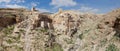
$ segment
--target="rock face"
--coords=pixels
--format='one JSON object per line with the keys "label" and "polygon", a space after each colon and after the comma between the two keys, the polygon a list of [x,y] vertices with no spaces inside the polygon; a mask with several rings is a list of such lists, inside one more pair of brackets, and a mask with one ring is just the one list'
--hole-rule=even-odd
{"label": "rock face", "polygon": [[0,28],[7,27],[8,25],[12,25],[16,23],[16,19],[13,17],[0,17]]}
{"label": "rock face", "polygon": [[111,12],[112,15],[115,11],[116,15],[115,13],[116,20],[115,20],[113,28],[116,30],[116,36],[117,34],[120,38],[120,9],[116,9],[118,10],[114,10],[112,14]]}
{"label": "rock face", "polygon": [[8,26],[11,25],[12,25],[20,22],[24,19],[20,18],[24,16],[22,14],[24,13],[20,13],[26,10],[21,8],[22,9],[20,9],[6,8],[0,8],[0,27],[3,28]]}
{"label": "rock face", "polygon": [[[34,15],[39,15],[39,12],[38,11],[34,11],[29,10],[22,8],[0,8],[0,23],[1,21],[0,26],[2,28],[15,24],[19,23],[29,18],[28,15],[31,15],[33,11],[34,12],[36,14]],[[37,17],[38,17],[39,16],[37,16]],[[3,20],[4,20],[4,21],[3,22]],[[4,22],[5,22],[5,23],[4,24]]]}
{"label": "rock face", "polygon": [[120,18],[117,18],[115,21],[114,27],[116,31],[116,35],[120,37]]}
{"label": "rock face", "polygon": [[[54,14],[48,14],[50,15],[44,14],[40,14],[39,12],[33,11],[28,11],[22,12],[22,14],[15,15],[14,19],[17,24],[7,27],[0,31],[0,51],[113,51],[119,51],[120,49],[119,39],[120,37],[120,24],[119,26],[120,18],[120,10],[118,9],[106,14],[101,15],[99,14],[83,13],[75,11],[62,11],[62,10]],[[4,20],[2,16],[2,20],[0,17],[0,21]],[[11,19],[13,19],[12,17],[9,22],[11,21],[12,23]],[[22,15],[23,17],[20,16]],[[7,19],[6,21],[8,21]],[[1,23],[3,23],[2,21]]]}

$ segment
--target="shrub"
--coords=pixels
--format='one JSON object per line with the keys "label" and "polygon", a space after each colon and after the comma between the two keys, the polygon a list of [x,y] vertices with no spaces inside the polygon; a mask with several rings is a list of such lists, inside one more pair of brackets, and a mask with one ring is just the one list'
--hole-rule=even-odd
{"label": "shrub", "polygon": [[8,27],[2,30],[2,32],[6,34],[6,35],[11,34],[12,34],[13,28],[14,30],[14,26],[8,26]]}
{"label": "shrub", "polygon": [[113,35],[117,37],[120,38],[120,33],[116,33],[117,34]]}
{"label": "shrub", "polygon": [[81,39],[83,39],[83,34],[80,34],[79,37]]}
{"label": "shrub", "polygon": [[73,44],[74,43],[72,39],[64,39],[64,42],[65,40],[67,44]]}
{"label": "shrub", "polygon": [[107,41],[107,39],[104,39],[100,41],[101,45],[100,44],[101,47],[105,45]]}
{"label": "shrub", "polygon": [[84,35],[89,33],[91,29],[87,29],[89,30],[86,30],[81,34],[79,36],[80,39],[83,39]]}
{"label": "shrub", "polygon": [[53,51],[63,51],[62,47],[58,44],[54,44],[53,49]]}
{"label": "shrub", "polygon": [[56,43],[51,47],[46,49],[46,51],[63,51],[62,47],[60,47],[62,46]]}
{"label": "shrub", "polygon": [[10,44],[13,42],[11,41],[13,40],[9,39],[5,41]]}
{"label": "shrub", "polygon": [[106,47],[106,51],[119,51],[119,49],[113,44],[109,44],[107,48]]}

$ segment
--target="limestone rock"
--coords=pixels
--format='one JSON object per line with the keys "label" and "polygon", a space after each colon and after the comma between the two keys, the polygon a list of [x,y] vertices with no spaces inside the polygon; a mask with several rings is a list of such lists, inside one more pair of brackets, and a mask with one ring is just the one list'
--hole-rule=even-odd
{"label": "limestone rock", "polygon": [[[10,21],[13,19],[15,19],[15,23],[16,22],[19,22],[13,26],[14,27],[9,26],[6,28],[0,31],[0,51],[15,51],[13,50],[20,51],[55,51],[61,50],[59,51],[106,51],[107,47],[109,47],[109,45],[114,44],[114,48],[116,49],[120,49],[119,39],[115,39],[118,38],[120,38],[115,36],[117,33],[117,36],[119,36],[120,32],[120,24],[119,26],[120,18],[120,10],[118,9],[106,14],[98,14],[86,13],[76,12],[78,11],[63,10],[56,13],[47,15],[48,14],[42,14],[38,12],[25,10],[20,14],[12,14],[16,17],[9,18],[9,20],[7,20],[5,16],[5,18],[4,17],[0,18],[0,21],[2,21],[5,19],[5,21],[9,21],[9,23],[13,24],[14,21]],[[2,13],[1,16],[3,16]],[[4,11],[3,9],[2,11]],[[19,12],[18,10],[17,12]],[[0,22],[2,23],[4,22]]]}

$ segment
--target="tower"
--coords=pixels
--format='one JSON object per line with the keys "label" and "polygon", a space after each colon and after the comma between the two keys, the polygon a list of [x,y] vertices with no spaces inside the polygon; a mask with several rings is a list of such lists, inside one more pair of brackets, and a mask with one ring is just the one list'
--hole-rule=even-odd
{"label": "tower", "polygon": [[36,10],[34,6],[31,8],[31,11],[35,11]]}

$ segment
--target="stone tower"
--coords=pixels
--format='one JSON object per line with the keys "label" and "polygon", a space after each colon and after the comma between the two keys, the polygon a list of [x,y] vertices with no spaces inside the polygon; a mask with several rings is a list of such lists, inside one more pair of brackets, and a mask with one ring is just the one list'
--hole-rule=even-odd
{"label": "stone tower", "polygon": [[34,6],[33,8],[32,6],[31,11],[35,11],[36,10]]}

